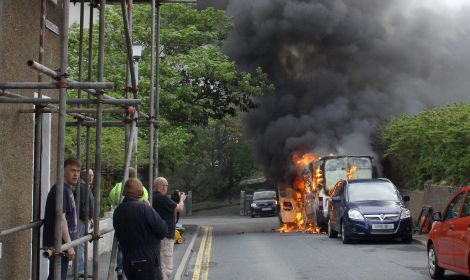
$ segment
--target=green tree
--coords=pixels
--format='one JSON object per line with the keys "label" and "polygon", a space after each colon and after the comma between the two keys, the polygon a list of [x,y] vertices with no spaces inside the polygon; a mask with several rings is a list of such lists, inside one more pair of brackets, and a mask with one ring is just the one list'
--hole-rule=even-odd
{"label": "green tree", "polygon": [[420,188],[426,180],[430,180],[436,182],[445,181],[450,184],[455,185],[467,184],[470,180],[470,124],[470,104],[460,104],[446,107],[427,110],[413,116],[402,115],[379,129],[379,143],[383,150],[387,166],[394,170],[392,175],[399,185],[409,188]]}
{"label": "green tree", "polygon": [[[161,33],[163,49],[161,54],[160,103],[159,168],[162,174],[171,174],[192,167],[190,174],[194,174],[195,185],[200,186],[207,182],[207,174],[211,169],[207,167],[213,165],[212,174],[219,174],[219,167],[214,168],[214,159],[206,156],[205,142],[215,130],[212,126],[220,120],[227,122],[232,117],[255,106],[254,98],[273,89],[266,75],[260,68],[254,73],[248,73],[237,70],[237,65],[221,52],[221,45],[232,27],[231,19],[225,15],[223,11],[214,9],[198,10],[188,5],[162,5]],[[120,98],[124,96],[123,90],[126,86],[126,60],[122,18],[120,5],[108,7],[106,17],[105,80],[115,83],[115,90],[106,94]],[[150,75],[150,53],[151,15],[150,5],[134,5],[133,41],[141,41],[144,47],[143,55],[139,65],[139,94],[143,101],[141,107],[145,111],[149,109]],[[124,161],[124,130],[105,128],[103,138],[103,164],[121,168]],[[79,34],[78,25],[71,26],[69,59],[72,66],[69,71],[73,78],[78,77],[78,48]],[[148,129],[139,129],[139,165],[148,164]],[[231,166],[234,175],[226,182],[220,182],[223,187],[236,185],[236,179],[243,174],[248,174],[248,167],[240,167],[241,160],[223,166]],[[68,128],[67,149],[71,155],[75,152],[76,137],[73,129]],[[97,47],[98,35],[95,28],[93,51],[93,77],[96,76]],[[238,147],[233,146],[233,152],[242,155],[249,155],[247,144]],[[105,120],[118,118],[122,119],[123,115],[106,115]],[[236,129],[241,138],[241,125]],[[89,50],[85,42],[85,53]],[[89,35],[85,29],[85,39]],[[88,64],[86,55],[84,65]],[[229,158],[236,158],[238,154]]]}
{"label": "green tree", "polygon": [[227,117],[221,120],[213,120],[209,122],[208,126],[201,126],[195,127],[194,131],[196,136],[193,142],[192,159],[181,165],[175,171],[173,181],[187,190],[193,190],[195,194],[195,199],[219,199],[228,197],[239,193],[239,183],[241,179],[248,177],[260,172],[259,166],[256,164],[251,156],[250,146],[243,133],[242,122],[240,117]]}

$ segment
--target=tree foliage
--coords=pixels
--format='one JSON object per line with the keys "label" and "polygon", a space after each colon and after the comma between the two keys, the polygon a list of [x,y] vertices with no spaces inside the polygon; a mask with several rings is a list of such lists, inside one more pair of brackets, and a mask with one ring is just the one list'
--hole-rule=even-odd
{"label": "tree foliage", "polygon": [[384,157],[388,163],[395,171],[394,179],[402,186],[410,188],[416,188],[422,186],[425,181],[430,180],[436,182],[445,181],[450,184],[457,185],[467,184],[470,180],[470,104],[459,104],[447,107],[427,110],[413,116],[402,115],[384,126],[379,130],[379,142],[384,152]]}
{"label": "tree foliage", "polygon": [[[243,138],[241,123],[237,114],[256,106],[253,98],[273,89],[266,75],[260,68],[254,73],[240,72],[234,62],[221,52],[221,47],[232,27],[231,19],[221,10],[212,9],[198,10],[188,5],[172,5],[162,5],[161,30],[160,98],[159,167],[160,173],[173,178],[186,188],[190,188],[219,197],[222,192],[233,189],[239,179],[250,174],[255,168],[249,152],[248,146]],[[105,31],[105,80],[115,84],[115,90],[106,93],[112,96],[120,98],[125,96],[123,90],[126,86],[126,47],[120,4],[107,8]],[[144,47],[139,66],[139,94],[143,102],[141,109],[148,113],[150,107],[151,43],[151,7],[147,5],[133,5],[133,42],[140,41]],[[124,128],[104,128],[103,132],[102,165],[120,168],[124,165]],[[78,78],[79,36],[79,29],[77,25],[73,25],[70,32],[69,72],[72,78]],[[139,167],[148,164],[149,158],[148,138],[149,129],[139,128]],[[66,144],[68,154],[74,154],[77,140],[74,128],[68,128]],[[97,25],[93,35],[92,80],[96,80],[96,69],[98,42]],[[123,115],[106,115],[104,119],[123,119]],[[95,130],[92,128],[92,154],[94,150]],[[89,45],[84,43],[84,54],[88,52]],[[88,56],[84,55],[84,65],[88,65]],[[207,191],[207,185],[213,186],[214,191]],[[229,141],[229,137],[238,138],[237,142]],[[83,70],[84,81],[89,74]],[[84,37],[88,38],[89,30],[85,30]],[[82,144],[86,140],[82,135]]]}
{"label": "tree foliage", "polygon": [[260,170],[254,161],[250,152],[249,143],[243,134],[242,122],[240,117],[227,117],[221,120],[211,120],[206,128],[201,126],[195,128],[194,132],[196,141],[193,142],[194,146],[191,159],[176,169],[172,180],[187,190],[193,190],[197,199],[216,198],[220,198],[229,197],[238,193],[240,180],[260,173]]}

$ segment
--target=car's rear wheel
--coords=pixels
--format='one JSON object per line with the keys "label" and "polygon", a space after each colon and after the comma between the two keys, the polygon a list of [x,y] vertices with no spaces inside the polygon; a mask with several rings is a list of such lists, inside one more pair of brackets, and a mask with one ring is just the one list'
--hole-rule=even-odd
{"label": "car's rear wheel", "polygon": [[439,267],[436,254],[435,249],[433,244],[431,244],[428,249],[428,268],[431,278],[435,279],[439,279],[443,277],[444,273],[445,270],[443,268]]}
{"label": "car's rear wheel", "polygon": [[341,224],[341,235],[342,243],[345,244],[349,244],[351,243],[351,239],[349,235],[346,233],[345,228],[345,224],[344,219]]}
{"label": "car's rear wheel", "polygon": [[331,238],[336,238],[338,234],[338,232],[332,229],[331,222],[329,218],[327,222],[327,227],[328,237]]}

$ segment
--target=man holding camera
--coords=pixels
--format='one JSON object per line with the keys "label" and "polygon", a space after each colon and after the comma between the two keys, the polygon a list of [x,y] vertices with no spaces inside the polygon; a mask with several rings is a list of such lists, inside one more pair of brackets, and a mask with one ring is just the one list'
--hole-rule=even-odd
{"label": "man holding camera", "polygon": [[180,193],[180,200],[178,204],[172,200],[167,196],[168,190],[168,181],[163,177],[157,177],[154,182],[154,188],[155,192],[153,198],[152,205],[155,210],[168,225],[168,235],[161,242],[161,248],[160,252],[161,258],[161,267],[163,275],[163,280],[168,280],[173,270],[173,251],[175,235],[175,223],[176,213],[181,213],[184,208],[184,202],[186,197],[184,193]]}

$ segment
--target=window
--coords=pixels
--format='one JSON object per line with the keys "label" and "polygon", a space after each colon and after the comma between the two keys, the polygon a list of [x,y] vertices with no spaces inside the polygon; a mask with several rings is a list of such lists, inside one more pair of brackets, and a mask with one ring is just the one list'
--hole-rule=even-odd
{"label": "window", "polygon": [[348,197],[350,202],[363,201],[371,201],[369,200],[378,201],[400,201],[397,190],[394,185],[388,182],[365,182],[359,183],[352,183],[348,185]]}
{"label": "window", "polygon": [[447,207],[444,220],[448,220],[453,219],[458,217],[461,204],[463,198],[464,192],[462,192],[456,196]]}
{"label": "window", "polygon": [[470,195],[468,192],[465,198],[461,213],[460,217],[465,217],[470,216]]}

